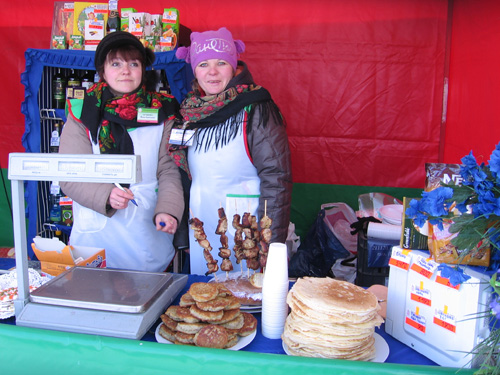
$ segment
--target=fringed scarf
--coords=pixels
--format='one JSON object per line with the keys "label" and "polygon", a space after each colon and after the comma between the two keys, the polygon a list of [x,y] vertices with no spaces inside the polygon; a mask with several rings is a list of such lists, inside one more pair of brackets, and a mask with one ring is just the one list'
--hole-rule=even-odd
{"label": "fringed scarf", "polygon": [[[241,109],[245,109],[249,116],[247,126],[252,123],[251,118],[254,112],[253,109],[257,104],[266,109],[268,104],[273,104],[270,93],[262,87],[252,84],[244,84],[234,86],[216,95],[204,96],[197,95],[192,91],[183,102],[180,111],[184,124],[188,125],[185,129],[208,129],[199,137],[197,137],[197,147],[201,147],[203,143],[206,151],[213,142],[216,148],[221,147],[237,135],[243,120],[244,114]],[[263,116],[267,117],[269,113],[262,113],[260,122],[264,125],[267,121],[263,120]],[[248,131],[252,130],[247,128]]]}
{"label": "fringed scarf", "polygon": [[[284,122],[278,107],[273,101],[269,92],[264,88],[253,83],[253,79],[245,63],[239,60],[239,66],[243,70],[228,83],[228,89],[216,95],[205,96],[197,90],[190,92],[182,102],[180,112],[183,121],[176,121],[173,127],[186,130],[207,129],[202,132],[198,131],[195,140],[197,149],[203,147],[207,151],[212,143],[217,148],[225,145],[236,136],[242,127],[244,117],[247,113],[246,131],[248,135],[253,125],[266,127],[270,117],[279,125]],[[169,145],[169,151],[178,166],[190,175],[185,152],[185,146]],[[258,119],[254,120],[254,115],[258,113]]]}
{"label": "fringed scarf", "polygon": [[[144,86],[139,87],[135,92],[115,97],[105,82],[99,82],[88,90],[84,98],[81,120],[88,129],[93,142],[98,142],[101,154],[134,154],[133,143],[126,129],[162,124],[165,120],[174,119],[180,106],[173,96],[146,91]],[[158,108],[158,123],[145,123],[137,121],[138,108]]]}

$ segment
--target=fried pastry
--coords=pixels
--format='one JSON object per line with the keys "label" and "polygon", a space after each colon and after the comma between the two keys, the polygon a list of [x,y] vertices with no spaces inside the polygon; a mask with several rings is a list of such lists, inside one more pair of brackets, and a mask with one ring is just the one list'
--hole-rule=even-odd
{"label": "fried pastry", "polygon": [[194,344],[198,346],[212,348],[218,348],[222,349],[227,345],[228,341],[228,334],[224,327],[216,325],[210,324],[200,330],[194,337]]}

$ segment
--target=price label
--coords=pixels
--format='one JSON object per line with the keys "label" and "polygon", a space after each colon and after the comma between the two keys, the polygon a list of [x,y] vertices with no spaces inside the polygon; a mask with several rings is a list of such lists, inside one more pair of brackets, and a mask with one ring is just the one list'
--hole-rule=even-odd
{"label": "price label", "polygon": [[410,260],[409,252],[408,250],[404,250],[397,248],[393,248],[391,257],[388,264],[402,269],[406,271],[408,271],[408,270],[410,266]]}
{"label": "price label", "polygon": [[405,321],[406,324],[412,327],[425,334],[426,330],[426,320],[424,316],[419,315],[418,307],[416,311],[407,310]]}
{"label": "price label", "polygon": [[411,286],[410,299],[412,300],[427,306],[431,306],[431,294],[429,290],[428,289],[424,289],[422,284],[420,287],[413,285]]}
{"label": "price label", "polygon": [[447,310],[449,309],[445,305],[443,310],[436,309],[433,319],[433,323],[451,332],[456,333],[456,319],[455,315],[451,314],[449,314]]}
{"label": "price label", "polygon": [[431,278],[438,266],[438,264],[430,259],[420,256],[416,256],[413,263],[412,264],[410,269],[415,272],[429,279]]}
{"label": "price label", "polygon": [[436,283],[443,285],[456,290],[459,290],[461,284],[458,284],[454,286],[451,284],[449,279],[438,275],[436,278]]}

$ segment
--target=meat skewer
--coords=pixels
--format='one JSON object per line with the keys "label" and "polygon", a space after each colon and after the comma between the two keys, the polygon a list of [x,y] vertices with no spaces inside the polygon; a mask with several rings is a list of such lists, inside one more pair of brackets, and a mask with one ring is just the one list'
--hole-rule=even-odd
{"label": "meat skewer", "polygon": [[261,229],[260,232],[260,239],[259,246],[260,244],[259,258],[259,262],[261,267],[265,270],[270,242],[272,237],[272,232],[271,228],[272,224],[272,219],[267,216],[267,201],[265,201],[264,215],[261,219],[259,223]]}
{"label": "meat skewer", "polygon": [[208,271],[207,270],[206,275],[213,273],[216,281],[217,279],[215,272],[219,269],[218,268],[217,260],[214,260],[211,253],[212,248],[204,230],[203,226],[204,224],[202,221],[195,217],[193,217],[188,222],[191,228],[194,232],[194,236],[199,245],[203,248],[203,253],[206,263]]}
{"label": "meat skewer", "polygon": [[228,238],[226,234],[225,234],[228,228],[228,223],[224,208],[220,207],[218,210],[219,220],[215,233],[220,235],[221,248],[220,246],[218,255],[222,258],[221,269],[226,272],[226,279],[230,278],[229,277],[229,272],[233,270],[233,266],[230,259],[231,251],[228,247]]}

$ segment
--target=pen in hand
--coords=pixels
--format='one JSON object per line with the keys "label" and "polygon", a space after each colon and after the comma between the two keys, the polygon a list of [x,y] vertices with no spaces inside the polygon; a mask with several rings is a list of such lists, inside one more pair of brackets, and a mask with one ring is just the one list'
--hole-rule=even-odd
{"label": "pen in hand", "polygon": [[[114,183],[115,186],[121,190],[125,192],[128,192],[118,183]],[[138,206],[138,205],[134,199],[129,200],[136,206]]]}

